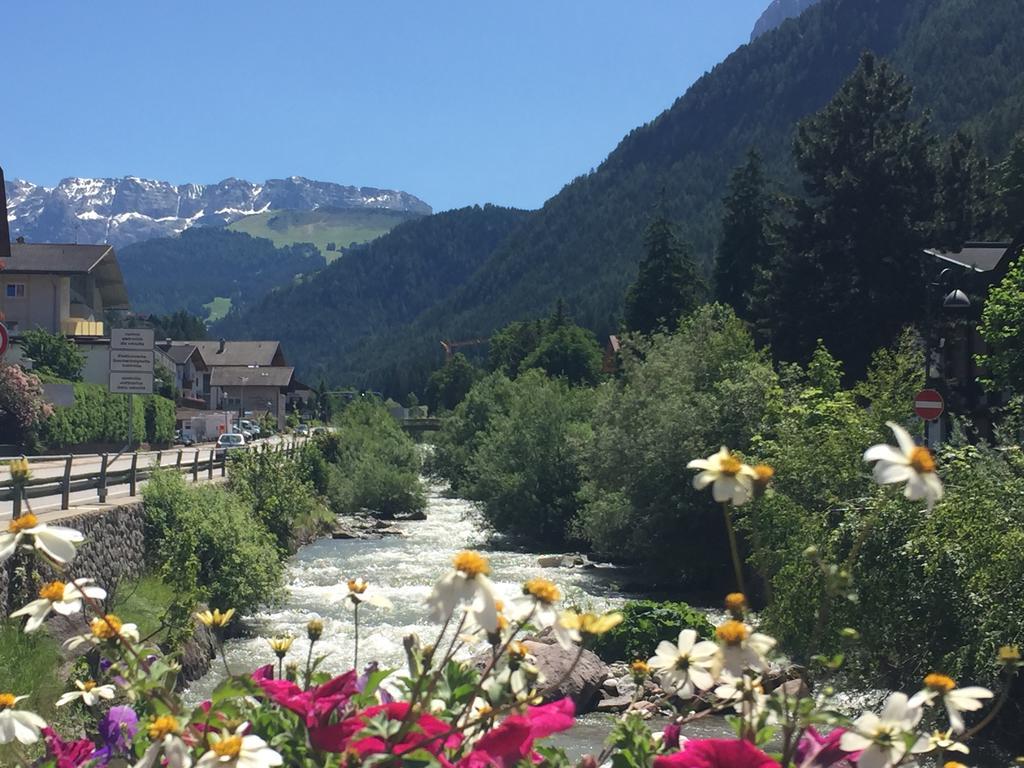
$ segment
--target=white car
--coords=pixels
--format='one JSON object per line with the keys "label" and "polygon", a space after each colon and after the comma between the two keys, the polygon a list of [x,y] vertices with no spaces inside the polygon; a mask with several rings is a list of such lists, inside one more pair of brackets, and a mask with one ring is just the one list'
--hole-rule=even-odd
{"label": "white car", "polygon": [[215,454],[218,458],[225,455],[228,451],[243,448],[247,445],[245,438],[242,434],[232,433],[224,433],[219,436],[216,445]]}

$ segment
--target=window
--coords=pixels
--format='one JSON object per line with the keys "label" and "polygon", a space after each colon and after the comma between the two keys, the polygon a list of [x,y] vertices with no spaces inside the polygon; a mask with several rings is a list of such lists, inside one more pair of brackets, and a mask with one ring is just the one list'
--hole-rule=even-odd
{"label": "window", "polygon": [[23,283],[7,283],[5,287],[5,294],[6,298],[24,298],[26,294],[26,285]]}

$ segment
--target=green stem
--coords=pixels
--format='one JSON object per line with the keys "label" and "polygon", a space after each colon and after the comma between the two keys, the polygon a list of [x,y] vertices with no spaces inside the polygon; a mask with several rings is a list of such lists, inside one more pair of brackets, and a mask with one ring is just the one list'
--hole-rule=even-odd
{"label": "green stem", "polygon": [[359,611],[360,603],[357,598],[354,603],[353,616],[354,614],[354,651],[353,668],[358,676],[359,668],[358,662],[359,642]]}
{"label": "green stem", "polygon": [[312,659],[313,651],[316,641],[311,639],[307,656],[304,680],[304,690],[308,690],[310,686],[311,678]]}
{"label": "green stem", "polygon": [[727,531],[737,588],[740,593],[746,594],[742,571],[742,563],[740,557],[735,533],[732,522],[728,504],[723,502],[722,506],[726,530]]}

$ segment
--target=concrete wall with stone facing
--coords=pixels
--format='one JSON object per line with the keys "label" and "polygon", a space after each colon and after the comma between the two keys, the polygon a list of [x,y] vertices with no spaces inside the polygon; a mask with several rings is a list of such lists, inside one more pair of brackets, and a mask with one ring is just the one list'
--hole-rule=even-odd
{"label": "concrete wall with stone facing", "polygon": [[[45,579],[92,578],[109,593],[115,592],[118,584],[142,575],[145,563],[144,516],[142,502],[108,507],[99,511],[65,517],[51,524],[73,528],[82,532],[85,538],[66,574],[58,574],[46,566],[40,567],[40,576]],[[0,569],[0,606],[6,615],[36,595],[11,595],[9,585],[12,580],[13,569],[25,563],[25,557],[14,557]]]}

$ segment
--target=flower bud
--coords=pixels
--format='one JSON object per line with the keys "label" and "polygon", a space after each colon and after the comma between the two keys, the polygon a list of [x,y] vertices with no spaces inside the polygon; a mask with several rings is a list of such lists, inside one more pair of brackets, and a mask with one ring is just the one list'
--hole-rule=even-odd
{"label": "flower bud", "polygon": [[314,618],[307,623],[307,635],[310,641],[315,642],[321,639],[324,627],[322,619]]}
{"label": "flower bud", "polygon": [[856,641],[860,639],[860,635],[859,631],[851,627],[847,627],[842,629],[840,633],[842,638],[846,640]]}
{"label": "flower bud", "polygon": [[815,546],[811,545],[806,548],[803,552],[803,556],[809,560],[813,560],[817,558],[819,554],[819,549]]}

